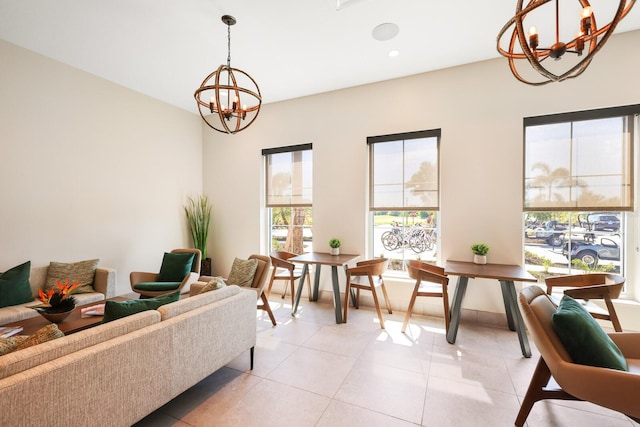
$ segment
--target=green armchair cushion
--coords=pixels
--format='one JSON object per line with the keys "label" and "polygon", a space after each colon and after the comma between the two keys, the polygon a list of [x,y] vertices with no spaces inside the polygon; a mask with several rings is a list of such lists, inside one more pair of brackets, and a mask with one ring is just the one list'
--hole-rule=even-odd
{"label": "green armchair cushion", "polygon": [[29,279],[30,275],[31,261],[26,262],[13,268],[3,273],[0,273],[0,307],[6,307],[30,302],[34,300],[31,289]]}
{"label": "green armchair cushion", "polygon": [[157,280],[159,282],[181,282],[192,270],[193,261],[196,253],[165,253]]}
{"label": "green armchair cushion", "polygon": [[166,291],[177,290],[182,282],[141,282],[134,285],[134,289],[142,291]]}
{"label": "green armchair cushion", "polygon": [[164,294],[153,298],[141,299],[120,302],[107,300],[105,303],[104,316],[102,322],[105,323],[143,311],[156,309],[163,305],[180,300],[180,292],[174,292],[172,293]]}
{"label": "green armchair cushion", "polygon": [[571,357],[574,363],[627,371],[628,367],[626,360],[619,348],[604,331],[598,323],[580,303],[567,295],[564,295],[556,311],[552,316],[552,324],[557,335]]}

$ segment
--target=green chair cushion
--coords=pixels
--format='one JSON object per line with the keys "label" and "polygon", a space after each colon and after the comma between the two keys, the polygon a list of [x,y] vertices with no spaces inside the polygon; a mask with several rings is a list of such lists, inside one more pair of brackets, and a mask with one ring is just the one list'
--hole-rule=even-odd
{"label": "green chair cushion", "polygon": [[627,371],[628,367],[625,357],[617,346],[605,332],[597,322],[580,303],[567,295],[564,295],[556,311],[552,316],[552,323],[555,331],[571,357],[574,363]]}
{"label": "green chair cushion", "polygon": [[134,286],[134,289],[144,291],[169,291],[178,289],[181,283],[182,282],[140,282]]}
{"label": "green chair cushion", "polygon": [[104,316],[102,322],[105,323],[143,311],[156,309],[163,305],[180,300],[180,292],[173,292],[152,298],[133,300],[120,302],[107,300],[105,303]]}
{"label": "green chair cushion", "polygon": [[30,302],[34,300],[31,289],[29,279],[30,275],[31,261],[26,262],[13,268],[3,273],[0,273],[0,307],[6,307],[20,304]]}
{"label": "green chair cushion", "polygon": [[193,261],[196,253],[165,253],[157,280],[159,282],[181,282],[192,270]]}

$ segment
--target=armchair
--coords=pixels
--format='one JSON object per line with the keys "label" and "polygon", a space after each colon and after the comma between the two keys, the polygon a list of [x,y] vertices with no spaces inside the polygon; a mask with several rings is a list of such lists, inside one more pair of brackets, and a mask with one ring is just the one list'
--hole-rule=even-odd
{"label": "armchair", "polygon": [[170,254],[179,255],[178,257],[167,257],[166,253],[159,273],[143,272],[137,272],[135,271],[130,273],[130,282],[132,290],[140,295],[140,298],[149,298],[179,290],[182,293],[188,293],[191,284],[197,281],[200,274],[201,260],[201,252],[197,249],[173,249]]}
{"label": "armchair", "polygon": [[[573,363],[572,359],[556,333],[552,321],[552,316],[556,310],[556,306],[542,288],[535,286],[528,286],[520,292],[519,301],[524,321],[541,355],[515,422],[515,426],[523,426],[535,402],[545,399],[578,400],[587,401],[622,413],[640,423],[640,406],[637,399],[640,394],[640,333],[612,333],[608,334],[621,351],[628,365],[628,371],[597,367]],[[553,389],[546,386],[552,377],[562,389]]]}

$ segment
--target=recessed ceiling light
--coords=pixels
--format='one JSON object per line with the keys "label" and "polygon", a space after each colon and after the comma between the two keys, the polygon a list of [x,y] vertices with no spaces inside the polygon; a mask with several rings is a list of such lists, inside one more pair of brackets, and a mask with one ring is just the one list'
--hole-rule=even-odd
{"label": "recessed ceiling light", "polygon": [[372,31],[372,35],[375,40],[381,41],[385,41],[390,40],[397,36],[399,32],[399,28],[397,24],[393,23],[384,23],[376,26]]}
{"label": "recessed ceiling light", "polygon": [[393,57],[395,57],[399,55],[401,53],[397,50],[393,50],[388,53],[388,56]]}

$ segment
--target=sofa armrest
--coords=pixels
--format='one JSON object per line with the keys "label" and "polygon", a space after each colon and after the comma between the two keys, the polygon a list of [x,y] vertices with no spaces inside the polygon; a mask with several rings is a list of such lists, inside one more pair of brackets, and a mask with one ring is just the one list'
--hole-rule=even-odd
{"label": "sofa armrest", "polygon": [[99,292],[105,295],[105,299],[115,297],[116,295],[116,270],[110,268],[98,267],[95,272],[94,281],[93,286],[96,292]]}

